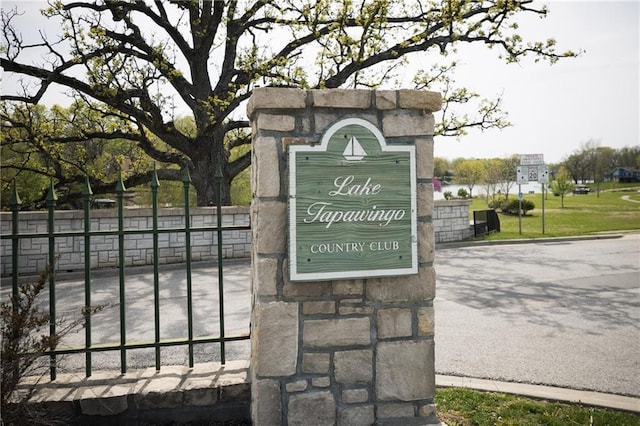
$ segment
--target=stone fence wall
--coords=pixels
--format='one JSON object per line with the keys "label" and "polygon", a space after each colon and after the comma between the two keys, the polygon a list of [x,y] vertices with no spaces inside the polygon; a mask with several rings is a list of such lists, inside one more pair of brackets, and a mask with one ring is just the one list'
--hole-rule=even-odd
{"label": "stone fence wall", "polygon": [[[44,271],[48,260],[47,212],[20,212],[19,217],[19,234],[38,233],[44,237],[21,239],[19,251],[19,274],[36,274]],[[91,268],[112,268],[118,266],[119,249],[118,238],[118,218],[116,209],[91,210],[91,231],[108,231],[113,234],[91,236]],[[55,241],[56,267],[56,271],[67,271],[84,270],[84,237],[80,235],[71,237],[57,237]],[[135,266],[153,264],[153,234],[125,234],[125,266]],[[159,248],[159,264],[186,262],[185,231],[158,234]],[[217,231],[191,231],[191,245],[192,261],[208,261],[217,259]],[[251,230],[223,231],[223,258],[250,258]],[[84,211],[55,211],[54,232],[82,232],[84,228]],[[148,208],[136,209],[126,209],[124,213],[124,228],[126,232],[152,229],[152,210]],[[190,208],[190,224],[192,229],[202,227],[210,228],[217,226],[216,207],[211,207]],[[185,220],[183,208],[165,208],[158,210],[158,228],[184,229]],[[250,222],[248,207],[222,207],[222,227],[249,226]],[[0,251],[0,270],[2,276],[12,275],[11,239],[2,239]],[[0,233],[10,236],[12,227],[12,213],[0,213]]]}
{"label": "stone fence wall", "polygon": [[[434,203],[433,223],[436,243],[458,241],[471,238],[473,233],[469,223],[469,212],[470,200],[439,200]],[[48,257],[48,238],[21,239],[19,255],[19,274],[34,274],[44,271]],[[57,265],[57,271],[84,270],[84,241],[82,236],[56,238],[56,254],[60,256]],[[125,250],[126,267],[153,264],[152,234],[138,234],[125,236]],[[117,267],[118,251],[118,235],[91,236],[92,268],[106,268]],[[159,234],[159,264],[178,263],[186,261],[185,239],[184,232]],[[224,258],[250,258],[251,230],[235,230],[223,232],[223,246]],[[191,233],[192,261],[203,261],[214,260],[218,257],[215,231],[197,231]],[[19,233],[40,233],[47,235],[47,212],[20,212]],[[57,211],[55,217],[56,232],[83,231],[83,211]],[[125,230],[150,229],[152,225],[151,209],[126,209],[124,223]],[[117,211],[104,209],[91,211],[91,230],[117,231]],[[249,207],[223,207],[223,226],[249,226]],[[212,227],[216,225],[215,207],[191,208],[191,227]],[[158,227],[184,228],[183,210],[178,208],[159,209]],[[3,277],[11,274],[11,241],[6,239],[1,242],[0,272]],[[12,224],[11,214],[2,212],[0,216],[0,232],[4,235],[10,235]]]}
{"label": "stone fence wall", "polygon": [[473,237],[473,230],[470,225],[469,214],[469,208],[471,204],[471,200],[437,200],[434,204],[434,210],[432,220],[435,233],[435,239],[436,243],[459,241],[471,238]]}

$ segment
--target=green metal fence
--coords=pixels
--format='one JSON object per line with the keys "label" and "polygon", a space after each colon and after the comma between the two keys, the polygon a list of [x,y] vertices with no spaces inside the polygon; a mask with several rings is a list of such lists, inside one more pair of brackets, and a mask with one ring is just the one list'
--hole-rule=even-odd
{"label": "green metal fence", "polygon": [[[2,239],[12,239],[12,295],[15,300],[19,292],[18,255],[21,240],[48,237],[48,263],[53,266],[56,258],[55,247],[55,239],[66,237],[84,238],[84,312],[85,344],[80,347],[55,348],[44,355],[50,357],[50,380],[56,380],[56,360],[59,355],[85,353],[85,373],[88,378],[92,373],[92,353],[107,351],[120,351],[121,373],[127,373],[127,351],[132,349],[155,348],[155,369],[161,370],[161,347],[174,346],[188,346],[188,363],[191,368],[194,364],[194,345],[209,343],[220,343],[220,362],[225,365],[225,342],[250,339],[249,334],[225,335],[224,316],[223,231],[248,230],[250,226],[222,226],[221,194],[221,172],[218,167],[216,174],[217,200],[217,225],[212,227],[191,227],[189,205],[189,188],[191,180],[187,168],[183,172],[184,196],[184,227],[176,228],[158,228],[158,191],[160,185],[155,170],[150,184],[152,199],[152,229],[125,230],[124,196],[126,189],[120,176],[116,188],[116,202],[118,214],[118,229],[114,231],[91,230],[91,217],[90,204],[92,192],[87,176],[83,191],[84,217],[84,231],[55,232],[54,214],[57,200],[52,181],[47,197],[48,217],[47,233],[19,233],[19,210],[21,202],[15,184],[10,203],[12,214],[12,235],[1,235]],[[119,249],[119,327],[120,339],[119,343],[93,345],[91,332],[92,306],[91,266],[90,245],[92,236],[117,234]],[[134,234],[151,234],[153,239],[153,274],[154,340],[131,343],[127,341],[126,312],[125,236]],[[184,233],[186,245],[187,323],[186,338],[160,340],[160,311],[158,249],[159,245],[158,236],[162,233]],[[218,287],[219,307],[219,332],[217,336],[194,337],[193,318],[191,247],[191,234],[195,231],[216,231],[217,239]],[[50,335],[56,335],[56,282],[55,273],[49,276],[49,297]]]}

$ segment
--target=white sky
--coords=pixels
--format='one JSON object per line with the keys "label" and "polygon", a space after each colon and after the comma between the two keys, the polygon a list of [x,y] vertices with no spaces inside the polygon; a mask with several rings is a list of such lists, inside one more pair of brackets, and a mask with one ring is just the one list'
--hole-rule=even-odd
{"label": "white sky", "polygon": [[534,19],[521,22],[520,32],[525,40],[544,40],[555,37],[559,52],[584,50],[579,58],[564,59],[552,66],[545,62],[534,63],[533,59],[525,58],[521,64],[503,64],[485,49],[461,52],[463,65],[457,74],[456,80],[489,98],[503,93],[503,108],[513,126],[502,130],[475,131],[457,141],[453,138],[436,138],[435,156],[452,159],[457,157],[476,158],[504,157],[513,154],[542,153],[546,163],[559,162],[592,138],[602,145],[617,148],[640,145],[640,76],[639,67],[640,45],[640,1],[552,1],[548,3],[550,12],[546,19]]}
{"label": "white sky", "polygon": [[[562,1],[548,1],[550,12],[546,20],[533,17],[520,22],[520,33],[525,40],[538,41],[556,38],[558,52],[584,50],[580,57],[561,60],[551,67],[547,62],[534,63],[533,57],[524,59],[521,64],[507,65],[483,46],[460,48],[458,69],[455,75],[456,82],[486,97],[503,96],[503,108],[513,126],[503,130],[472,131],[460,139],[440,137],[436,139],[435,155],[451,159],[458,157],[473,158],[505,157],[513,154],[542,153],[546,163],[558,162],[577,150],[587,141],[596,140],[601,145],[616,148],[640,145],[640,74],[639,67],[640,45],[640,1]],[[20,10],[27,10],[24,22],[34,22],[34,28],[23,28],[26,39],[28,33],[35,35],[41,21],[46,29],[46,23],[37,11],[44,3],[40,1],[5,1],[1,7],[8,8],[17,3]],[[49,35],[53,35],[57,28],[48,28]]]}

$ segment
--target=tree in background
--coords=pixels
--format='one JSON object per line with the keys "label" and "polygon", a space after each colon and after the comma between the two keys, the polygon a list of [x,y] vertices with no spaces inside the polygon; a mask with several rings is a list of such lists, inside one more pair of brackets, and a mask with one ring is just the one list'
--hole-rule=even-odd
{"label": "tree in background", "polygon": [[469,197],[473,198],[473,189],[477,184],[481,184],[486,181],[487,171],[483,160],[464,160],[456,164],[454,172],[454,182],[458,184],[466,186],[469,190]]}
{"label": "tree in background", "polygon": [[483,160],[485,170],[483,183],[485,187],[485,191],[486,201],[488,202],[490,197],[492,198],[496,196],[501,181],[504,175],[503,166],[504,168],[504,162],[500,159],[495,158]]}
{"label": "tree in background", "polygon": [[569,177],[572,179],[575,184],[586,181],[588,174],[588,164],[585,155],[580,152],[576,152],[568,156],[562,163],[564,168],[567,172]]}
{"label": "tree in background", "polygon": [[[251,143],[248,125],[241,110],[257,85],[311,88],[374,88],[393,80],[411,56],[435,65],[417,72],[414,86],[444,93],[445,104],[437,126],[440,135],[460,136],[470,127],[502,127],[507,125],[499,100],[483,100],[469,89],[457,86],[451,77],[457,63],[445,63],[445,56],[461,44],[479,44],[499,50],[507,63],[517,62],[528,55],[554,63],[558,58],[576,56],[573,52],[556,53],[554,39],[541,42],[524,41],[518,33],[516,18],[520,15],[546,16],[547,9],[530,1],[437,1],[347,0],[207,1],[174,2],[104,1],[51,2],[44,15],[59,22],[60,33],[53,38],[42,33],[39,41],[23,41],[22,29],[15,26],[18,10],[2,10],[3,47],[0,51],[0,64],[7,75],[23,79],[14,92],[1,94],[5,105],[2,110],[3,126],[24,128],[27,123],[6,120],[17,116],[14,110],[40,103],[46,93],[62,87],[109,127],[97,129],[91,122],[75,129],[74,141],[127,141],[164,166],[158,170],[159,179],[179,179],[178,169],[188,167],[200,206],[214,202],[216,163],[222,171],[222,204],[230,204],[231,181],[250,165],[250,150],[234,157],[232,150]],[[177,126],[178,111],[186,111],[195,124],[195,131],[188,135]],[[65,186],[80,173],[68,174],[55,170],[56,187]],[[149,169],[128,175],[124,185],[129,187],[149,173]],[[465,104],[478,115],[460,114],[456,104]],[[114,188],[115,181],[106,177],[95,185]],[[39,136],[45,144],[50,142],[51,134],[45,133]]]}
{"label": "tree in background", "polygon": [[433,176],[439,179],[442,183],[446,184],[450,183],[451,175],[451,163],[447,159],[440,157],[434,157],[434,165]]}
{"label": "tree in background", "polygon": [[[13,181],[17,182],[25,209],[38,208],[37,201],[43,201],[43,188],[48,188],[51,177],[60,181],[57,190],[61,202],[77,208],[86,176],[90,176],[93,190],[99,194],[112,189],[110,185],[102,183],[116,180],[121,170],[125,175],[136,176],[137,180],[129,179],[131,185],[150,182],[151,175],[144,173],[153,167],[153,161],[138,145],[125,138],[118,138],[119,132],[117,128],[119,121],[103,117],[92,110],[84,102],[75,102],[68,109],[57,106],[49,109],[42,105],[25,106],[20,105],[10,110],[3,109],[7,104],[0,105],[0,113],[4,119],[3,133],[0,137],[2,142],[2,198],[8,201]],[[87,140],[81,132],[93,128],[93,138]],[[165,144],[155,139],[148,143],[165,150]]]}
{"label": "tree in background", "polygon": [[621,167],[636,168],[640,169],[640,145],[630,147],[624,147],[617,151],[616,158],[616,167]]}
{"label": "tree in background", "polygon": [[501,171],[502,175],[500,179],[500,183],[499,187],[501,194],[505,196],[506,199],[508,199],[511,188],[516,184],[517,180],[517,168],[520,163],[520,155],[515,154],[508,157],[500,159],[502,160]]}
{"label": "tree in background", "polygon": [[561,164],[576,184],[580,182],[582,183],[591,182],[595,184],[597,193],[599,197],[599,184],[610,179],[612,171],[617,167],[626,167],[633,168],[637,167],[637,159],[640,154],[640,146],[629,147],[625,147],[618,150],[605,146],[601,146],[600,141],[592,139],[580,145],[580,148],[566,158]]}
{"label": "tree in background", "polygon": [[561,171],[551,183],[551,190],[554,195],[561,197],[561,208],[564,208],[564,198],[567,193],[571,192],[574,188],[574,184],[566,173],[562,172]]}

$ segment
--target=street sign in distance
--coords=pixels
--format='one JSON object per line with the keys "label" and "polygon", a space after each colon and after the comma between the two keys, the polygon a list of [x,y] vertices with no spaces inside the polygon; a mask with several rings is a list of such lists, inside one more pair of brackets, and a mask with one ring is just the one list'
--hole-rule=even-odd
{"label": "street sign in distance", "polygon": [[520,164],[524,166],[533,165],[539,165],[544,164],[543,154],[520,154]]}
{"label": "street sign in distance", "polygon": [[529,182],[528,173],[529,167],[527,166],[521,166],[517,167],[517,184],[528,184]]}
{"label": "street sign in distance", "polygon": [[542,184],[547,184],[549,183],[548,172],[548,166],[546,165],[537,165],[538,182]]}

